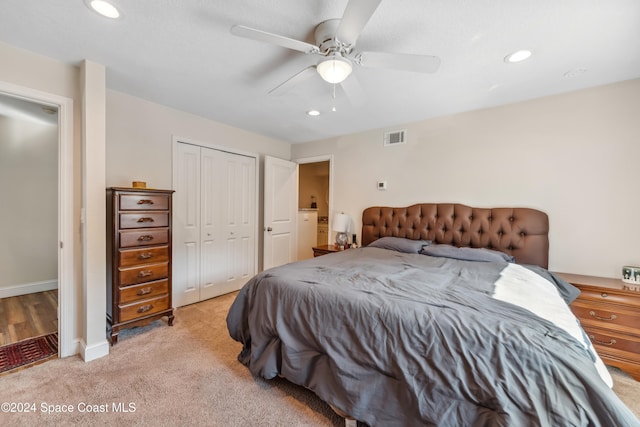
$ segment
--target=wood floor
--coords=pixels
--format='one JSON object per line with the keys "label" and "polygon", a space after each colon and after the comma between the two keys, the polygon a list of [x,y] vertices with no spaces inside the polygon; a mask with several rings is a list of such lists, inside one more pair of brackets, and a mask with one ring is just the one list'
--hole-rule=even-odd
{"label": "wood floor", "polygon": [[29,294],[0,299],[0,346],[23,340],[28,338],[35,337],[55,332],[58,330],[57,308],[58,306],[58,291],[56,290],[42,292]]}

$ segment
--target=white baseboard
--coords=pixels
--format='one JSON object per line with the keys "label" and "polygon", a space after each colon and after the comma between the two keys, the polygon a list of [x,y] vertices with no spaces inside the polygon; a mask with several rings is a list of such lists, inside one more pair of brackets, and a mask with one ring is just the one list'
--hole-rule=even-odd
{"label": "white baseboard", "polygon": [[105,339],[97,343],[90,346],[86,344],[85,340],[80,339],[81,351],[81,356],[84,361],[88,362],[108,355],[110,346],[108,341]]}
{"label": "white baseboard", "polygon": [[52,280],[15,285],[0,288],[0,298],[6,298],[21,295],[46,291],[58,289],[58,283],[57,279]]}
{"label": "white baseboard", "polygon": [[73,339],[69,345],[65,346],[62,345],[61,338],[61,333],[59,336],[59,357],[62,358],[83,354],[82,352],[83,348],[81,340],[78,338]]}

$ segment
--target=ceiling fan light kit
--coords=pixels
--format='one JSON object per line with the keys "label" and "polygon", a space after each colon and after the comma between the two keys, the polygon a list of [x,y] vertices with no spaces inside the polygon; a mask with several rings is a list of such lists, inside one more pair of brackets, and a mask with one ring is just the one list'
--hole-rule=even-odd
{"label": "ceiling fan light kit", "polygon": [[335,53],[328,58],[323,60],[317,65],[316,69],[322,78],[329,83],[336,84],[343,82],[352,72],[352,65],[350,61],[338,53]]}

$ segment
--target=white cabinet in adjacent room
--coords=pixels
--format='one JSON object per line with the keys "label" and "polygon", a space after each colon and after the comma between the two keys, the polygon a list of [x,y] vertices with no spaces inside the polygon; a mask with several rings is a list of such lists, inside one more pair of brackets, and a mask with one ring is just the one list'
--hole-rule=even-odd
{"label": "white cabinet in adjacent room", "polygon": [[317,229],[317,245],[326,245],[330,243],[329,241],[328,222],[327,217],[319,218]]}
{"label": "white cabinet in adjacent room", "polygon": [[297,259],[300,260],[311,258],[313,258],[313,247],[317,245],[317,235],[318,213],[316,209],[300,209],[298,212],[297,228],[298,240],[298,254]]}
{"label": "white cabinet in adjacent room", "polygon": [[174,213],[173,300],[176,307],[193,303],[237,290],[257,271],[256,216],[256,158],[180,142],[174,153]]}

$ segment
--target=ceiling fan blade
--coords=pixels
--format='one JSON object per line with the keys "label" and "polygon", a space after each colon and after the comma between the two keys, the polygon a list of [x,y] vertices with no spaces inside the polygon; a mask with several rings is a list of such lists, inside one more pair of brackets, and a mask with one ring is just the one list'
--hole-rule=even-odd
{"label": "ceiling fan blade", "polygon": [[303,81],[304,81],[316,74],[316,66],[309,66],[288,79],[279,85],[269,91],[268,94],[273,95],[279,95],[284,93]]}
{"label": "ceiling fan blade", "polygon": [[318,47],[314,45],[301,41],[283,36],[266,32],[261,30],[251,28],[241,25],[233,25],[230,30],[232,34],[242,37],[265,42],[275,44],[287,48],[309,54],[318,53],[319,51]]}
{"label": "ceiling fan blade", "polygon": [[435,56],[406,54],[398,54],[378,52],[363,52],[358,55],[360,65],[364,67],[379,68],[386,68],[425,73],[434,73],[439,67],[441,59]]}
{"label": "ceiling fan blade", "polygon": [[354,74],[351,74],[348,78],[341,83],[341,87],[344,92],[349,100],[350,104],[355,107],[359,107],[365,105],[366,96],[364,91],[362,87]]}
{"label": "ceiling fan blade", "polygon": [[348,45],[354,45],[361,32],[379,5],[382,0],[350,0],[346,7],[335,35],[337,40]]}

